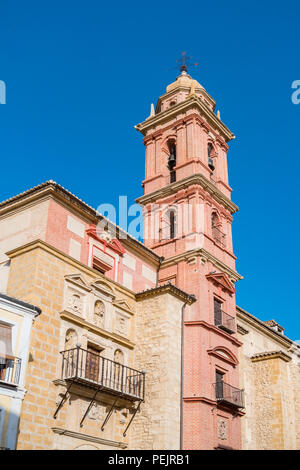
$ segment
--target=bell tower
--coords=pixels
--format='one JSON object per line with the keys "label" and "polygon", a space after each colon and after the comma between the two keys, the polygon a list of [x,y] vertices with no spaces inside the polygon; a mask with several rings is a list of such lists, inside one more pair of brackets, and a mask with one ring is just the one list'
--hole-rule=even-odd
{"label": "bell tower", "polygon": [[228,144],[235,136],[221,120],[219,112],[215,113],[215,102],[200,83],[192,78],[184,65],[175,82],[167,86],[166,93],[159,98],[155,110],[152,104],[150,116],[135,128],[143,134],[146,153],[145,178],[143,182],[144,194],[136,201],[144,207],[145,226],[144,243],[163,258],[159,272],[159,284],[170,282],[198,299],[184,311],[183,350],[183,365],[182,422],[181,445],[182,449],[203,449],[226,448],[239,449],[241,445],[240,419],[243,414],[243,391],[239,389],[238,366],[238,348],[241,344],[236,335],[235,282],[242,278],[235,270],[235,257],[233,252],[231,226],[234,213],[239,209],[231,200],[231,190],[228,180],[227,160]]}

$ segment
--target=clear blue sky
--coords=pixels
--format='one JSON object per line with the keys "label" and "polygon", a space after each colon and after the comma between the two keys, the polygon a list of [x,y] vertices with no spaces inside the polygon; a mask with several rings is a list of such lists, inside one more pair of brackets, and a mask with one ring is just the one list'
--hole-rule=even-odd
{"label": "clear blue sky", "polygon": [[0,196],[2,200],[49,179],[55,180],[96,208],[102,202],[117,204],[118,195],[128,195],[130,202],[143,193],[140,183],[144,177],[144,150],[141,137],[133,126],[149,115],[150,106],[176,77],[175,62],[183,50],[200,63],[191,73],[215,99],[223,120],[238,138],[229,145],[229,174],[233,200],[240,208],[233,225],[234,251],[238,258],[237,269],[245,278],[237,284],[237,304],[264,320],[273,318],[286,327],[286,333],[295,340],[300,339],[298,292],[299,236],[299,154],[300,106],[291,103],[291,83],[300,78],[299,61],[299,2],[287,2],[194,1],[110,2],[90,1],[2,1],[0,7],[0,78],[7,84],[7,105],[0,105],[0,129],[1,183]]}

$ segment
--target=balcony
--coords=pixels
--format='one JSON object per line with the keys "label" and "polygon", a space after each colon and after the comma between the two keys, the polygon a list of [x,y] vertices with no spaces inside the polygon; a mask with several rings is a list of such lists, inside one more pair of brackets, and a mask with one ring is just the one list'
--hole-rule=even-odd
{"label": "balcony", "polygon": [[225,247],[226,237],[226,235],[216,226],[212,226],[212,236],[216,243],[218,243],[220,246]]}
{"label": "balcony", "polygon": [[240,408],[244,408],[244,391],[230,385],[224,382],[218,382],[213,384],[215,389],[215,394],[217,402],[224,404],[231,407]]}
{"label": "balcony", "polygon": [[136,370],[78,347],[73,349],[67,350],[61,353],[63,358],[62,363],[62,379],[81,384],[108,394],[122,397],[132,401],[140,400],[144,402],[145,388],[145,373]]}
{"label": "balcony", "polygon": [[3,383],[7,385],[17,386],[19,383],[20,377],[21,363],[21,359],[16,357],[8,358],[4,358],[0,357],[0,384]]}
{"label": "balcony", "polygon": [[218,311],[220,312],[215,312],[215,326],[216,326],[225,331],[231,334],[235,332],[235,318],[232,316],[226,313],[222,310]]}

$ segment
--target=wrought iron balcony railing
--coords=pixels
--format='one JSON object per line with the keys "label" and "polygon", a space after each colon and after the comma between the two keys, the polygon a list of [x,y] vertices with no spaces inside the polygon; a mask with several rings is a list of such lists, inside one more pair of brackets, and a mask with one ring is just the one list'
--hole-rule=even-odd
{"label": "wrought iron balcony railing", "polygon": [[212,229],[212,234],[213,238],[217,243],[223,247],[225,247],[226,241],[226,236],[217,226],[213,226]]}
{"label": "wrought iron balcony railing", "polygon": [[20,378],[21,363],[21,359],[16,357],[12,358],[4,358],[0,357],[0,382],[10,385],[18,386]]}
{"label": "wrought iron balcony railing", "polygon": [[215,326],[219,327],[219,328],[224,330],[230,334],[235,332],[235,318],[222,310],[218,312],[215,312]]}
{"label": "wrought iron balcony railing", "polygon": [[228,384],[224,382],[218,382],[214,384],[215,390],[216,400],[225,404],[239,408],[244,408],[244,391]]}
{"label": "wrought iron balcony railing", "polygon": [[62,362],[62,379],[81,383],[87,386],[115,395],[119,395],[132,400],[144,400],[145,390],[145,373],[126,366],[81,348],[79,347],[68,350],[62,352],[63,359]]}

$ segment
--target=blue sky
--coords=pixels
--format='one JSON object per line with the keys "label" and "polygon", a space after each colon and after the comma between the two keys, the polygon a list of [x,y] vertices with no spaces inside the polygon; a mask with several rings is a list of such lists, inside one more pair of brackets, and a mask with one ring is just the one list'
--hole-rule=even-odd
{"label": "blue sky", "polygon": [[274,318],[286,328],[286,333],[295,340],[300,339],[299,308],[297,301],[299,252],[299,155],[300,105],[291,104],[292,82],[300,78],[299,61],[299,2],[243,2],[160,1],[144,2],[56,1],[3,1],[0,7],[0,77],[7,85],[7,105],[0,105],[0,155],[1,159],[0,196],[1,201],[48,179],[55,180],[95,207],[104,202],[117,204],[119,195],[127,195],[131,202],[143,192],[140,183],[144,177],[144,150],[141,137],[133,127],[149,115],[150,106],[176,77],[175,61],[184,50],[200,64],[190,72],[215,99],[222,119],[236,135],[229,152],[229,180],[233,190],[232,199],[240,208],[233,225],[234,251],[238,258],[237,269],[245,278],[237,284],[237,304],[264,320]]}

